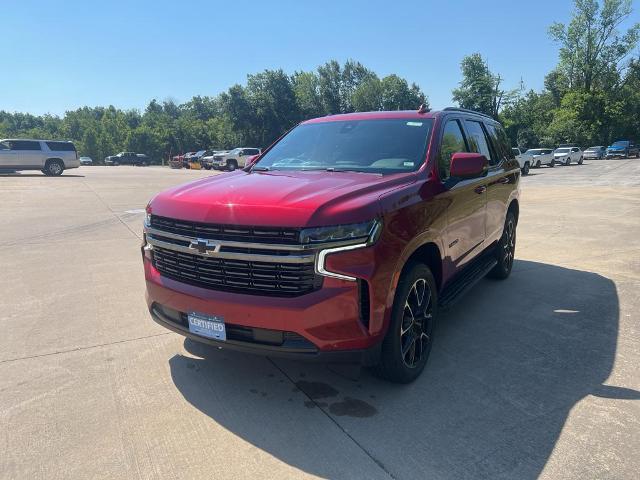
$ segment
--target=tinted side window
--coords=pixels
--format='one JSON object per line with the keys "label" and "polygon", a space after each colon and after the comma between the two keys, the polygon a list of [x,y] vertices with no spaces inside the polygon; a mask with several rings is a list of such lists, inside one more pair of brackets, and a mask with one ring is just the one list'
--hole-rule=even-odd
{"label": "tinted side window", "polygon": [[259,150],[257,149],[247,149],[245,152],[246,154],[251,155],[257,155],[259,154]]}
{"label": "tinted side window", "polygon": [[503,128],[499,125],[488,124],[485,125],[490,138],[494,145],[494,149],[497,153],[500,158],[507,159],[513,159],[514,155],[512,149],[509,147],[510,143],[507,135]]}
{"label": "tinted side window", "polygon": [[50,150],[55,151],[71,151],[75,152],[77,150],[76,149],[73,143],[69,142],[57,142],[51,141],[53,142],[46,142],[47,145]]}
{"label": "tinted side window", "polygon": [[480,122],[476,121],[466,120],[465,122],[467,129],[469,145],[472,152],[480,153],[486,157],[490,165],[496,164],[497,163],[491,153],[488,140]]}
{"label": "tinted side window", "polygon": [[10,142],[13,150],[41,150],[40,142],[34,141],[29,141],[18,140]]}
{"label": "tinted side window", "polygon": [[468,151],[461,127],[457,120],[449,120],[446,124],[444,128],[441,144],[439,158],[439,167],[440,179],[444,181],[450,176],[450,167],[452,155],[457,152],[464,152]]}

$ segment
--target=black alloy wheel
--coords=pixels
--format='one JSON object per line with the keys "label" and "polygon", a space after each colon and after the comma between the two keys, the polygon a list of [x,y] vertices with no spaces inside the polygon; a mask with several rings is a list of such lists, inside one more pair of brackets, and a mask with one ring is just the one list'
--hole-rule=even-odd
{"label": "black alloy wheel", "polygon": [[415,380],[423,371],[427,362],[433,342],[433,336],[437,318],[437,288],[435,280],[428,266],[422,263],[412,263],[406,265],[396,288],[390,324],[381,346],[380,360],[378,365],[374,367],[374,373],[390,381],[398,383],[409,383]]}
{"label": "black alloy wheel", "polygon": [[495,256],[497,263],[495,267],[488,274],[489,278],[502,279],[506,279],[510,274],[514,262],[516,243],[516,219],[513,211],[508,211],[502,235],[496,247]]}
{"label": "black alloy wheel", "polygon": [[433,308],[431,291],[424,278],[420,278],[415,281],[406,298],[403,313],[402,321],[400,327],[400,338],[402,361],[407,368],[415,368],[422,363],[423,357],[428,354],[431,347],[431,338],[433,327]]}

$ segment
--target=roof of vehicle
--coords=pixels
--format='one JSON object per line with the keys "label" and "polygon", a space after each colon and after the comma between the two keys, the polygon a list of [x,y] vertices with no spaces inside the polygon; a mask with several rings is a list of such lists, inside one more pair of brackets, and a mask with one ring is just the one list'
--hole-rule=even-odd
{"label": "roof of vehicle", "polygon": [[377,119],[432,119],[442,114],[455,112],[473,115],[477,115],[493,121],[493,119],[487,115],[469,110],[453,107],[449,107],[440,111],[431,111],[419,114],[418,110],[390,111],[359,112],[353,113],[330,115],[314,118],[301,123],[305,124],[309,124],[339,121],[374,120]]}

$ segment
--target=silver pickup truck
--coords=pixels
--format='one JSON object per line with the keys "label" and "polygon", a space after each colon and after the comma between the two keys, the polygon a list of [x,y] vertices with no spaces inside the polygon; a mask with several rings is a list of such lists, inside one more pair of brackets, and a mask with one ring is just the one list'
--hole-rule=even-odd
{"label": "silver pickup truck", "polygon": [[62,141],[27,139],[0,139],[0,170],[14,171],[19,170],[39,170],[46,175],[51,176],[61,175],[65,169],[78,168],[81,164],[74,144],[69,141]]}

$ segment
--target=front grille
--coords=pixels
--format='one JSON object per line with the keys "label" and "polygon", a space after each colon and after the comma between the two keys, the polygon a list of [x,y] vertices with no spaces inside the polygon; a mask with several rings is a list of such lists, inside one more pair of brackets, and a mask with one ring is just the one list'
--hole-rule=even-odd
{"label": "front grille", "polygon": [[239,293],[259,295],[282,296],[282,297],[303,295],[319,288],[321,284],[321,278],[314,273],[314,263],[271,263],[209,257],[180,252],[173,250],[155,247],[153,251],[154,266],[164,276],[180,282],[209,289]]}
{"label": "front grille", "polygon": [[300,229],[225,225],[213,224],[185,221],[153,215],[151,217],[151,226],[162,231],[193,237],[221,240],[286,244],[297,244],[299,237]]}

